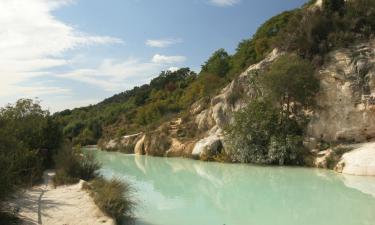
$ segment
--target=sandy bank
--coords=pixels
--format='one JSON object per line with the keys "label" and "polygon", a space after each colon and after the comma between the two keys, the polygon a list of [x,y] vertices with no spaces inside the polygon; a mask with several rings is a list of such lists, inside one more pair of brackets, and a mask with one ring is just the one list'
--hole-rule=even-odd
{"label": "sandy bank", "polygon": [[19,208],[19,217],[24,220],[23,224],[28,225],[40,224],[51,225],[110,225],[115,224],[113,220],[100,211],[87,192],[81,189],[83,181],[77,184],[69,186],[63,186],[54,188],[51,183],[51,177],[54,175],[53,172],[46,172],[44,175],[44,184],[34,187],[19,195],[19,197],[10,204]]}

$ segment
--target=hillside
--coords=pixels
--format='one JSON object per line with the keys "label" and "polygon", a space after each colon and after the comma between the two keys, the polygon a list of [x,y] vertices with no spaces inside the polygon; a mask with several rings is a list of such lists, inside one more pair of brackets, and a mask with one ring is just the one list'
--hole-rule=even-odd
{"label": "hillside", "polygon": [[[374,48],[375,10],[375,2],[370,0],[328,0],[324,1],[311,1],[300,8],[275,16],[261,26],[251,39],[245,40],[240,43],[235,54],[231,56],[222,49],[215,52],[204,64],[198,75],[186,68],[173,72],[163,72],[149,84],[118,94],[96,105],[62,112],[53,115],[64,128],[64,135],[69,138],[76,144],[86,145],[99,143],[104,149],[131,153],[161,156],[183,156],[211,160],[273,164],[305,164],[333,168],[351,143],[371,141],[375,138],[374,98],[375,94]],[[321,161],[313,163],[316,157]]]}

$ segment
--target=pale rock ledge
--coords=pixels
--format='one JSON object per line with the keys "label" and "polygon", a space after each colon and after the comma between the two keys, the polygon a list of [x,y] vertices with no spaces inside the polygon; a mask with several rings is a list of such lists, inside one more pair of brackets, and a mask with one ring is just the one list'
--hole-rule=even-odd
{"label": "pale rock ledge", "polygon": [[367,143],[358,145],[356,149],[343,155],[342,159],[337,165],[335,169],[336,171],[341,173],[350,175],[369,176],[375,176],[375,142],[370,142],[372,143]]}

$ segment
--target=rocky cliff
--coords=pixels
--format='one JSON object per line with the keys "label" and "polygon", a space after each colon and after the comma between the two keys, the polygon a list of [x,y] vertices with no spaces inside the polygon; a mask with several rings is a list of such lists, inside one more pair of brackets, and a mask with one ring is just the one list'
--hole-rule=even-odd
{"label": "rocky cliff", "polygon": [[[306,137],[306,146],[316,152],[321,143],[341,143],[366,142],[375,139],[375,40],[370,42],[358,44],[349,48],[341,49],[331,52],[327,57],[325,62],[316,75],[320,81],[321,88],[316,98],[317,107],[307,128]],[[233,113],[239,110],[258,95],[257,89],[250,83],[250,77],[254,74],[267,68],[273,61],[283,54],[276,49],[262,61],[250,67],[228,85],[216,96],[210,99],[203,99],[192,105],[188,115],[166,123],[153,132],[145,134],[138,134],[129,141],[129,137],[117,143],[127,143],[134,148],[136,154],[179,157],[180,156],[207,159],[211,159],[225,150],[223,131],[233,118]],[[340,171],[346,172],[344,163],[342,163]],[[375,171],[365,173],[375,175]],[[112,140],[111,146],[116,145]]]}

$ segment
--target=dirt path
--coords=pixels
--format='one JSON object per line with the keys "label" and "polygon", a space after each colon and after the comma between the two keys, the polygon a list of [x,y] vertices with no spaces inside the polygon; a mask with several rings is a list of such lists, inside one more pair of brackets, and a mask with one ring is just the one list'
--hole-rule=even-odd
{"label": "dirt path", "polygon": [[110,225],[115,224],[113,220],[102,213],[94,203],[89,194],[81,189],[83,182],[75,185],[54,188],[51,182],[54,175],[53,171],[46,171],[43,176],[44,184],[32,188],[23,193],[10,204],[19,209],[19,216],[23,221],[23,225],[35,225],[39,224],[52,225],[94,225],[98,224],[105,225]]}

